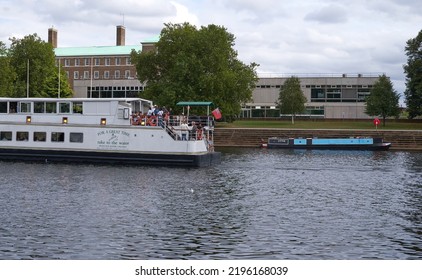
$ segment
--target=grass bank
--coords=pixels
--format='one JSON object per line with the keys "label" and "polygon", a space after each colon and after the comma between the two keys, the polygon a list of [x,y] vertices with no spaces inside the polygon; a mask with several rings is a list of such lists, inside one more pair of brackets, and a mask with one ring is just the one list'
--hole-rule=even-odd
{"label": "grass bank", "polygon": [[[238,120],[232,123],[217,122],[216,128],[275,128],[298,129],[350,129],[359,130],[363,129],[374,130],[375,126],[372,120],[296,120],[293,125],[290,120]],[[387,120],[385,128],[382,124],[378,126],[378,130],[422,130],[422,122],[412,121],[407,122],[402,120],[398,121],[394,120]]]}

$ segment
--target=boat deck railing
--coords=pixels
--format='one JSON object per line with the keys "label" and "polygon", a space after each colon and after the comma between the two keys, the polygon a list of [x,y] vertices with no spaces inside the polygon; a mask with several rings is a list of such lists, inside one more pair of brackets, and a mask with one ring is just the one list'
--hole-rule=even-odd
{"label": "boat deck railing", "polygon": [[[210,116],[189,116],[189,117],[182,115],[166,116],[162,116],[150,115],[152,116],[134,114],[131,118],[131,126],[156,127],[160,127],[166,131],[175,141],[206,141],[209,150],[213,149],[214,140],[213,139],[215,119]],[[182,126],[183,122],[187,124],[187,129]]]}

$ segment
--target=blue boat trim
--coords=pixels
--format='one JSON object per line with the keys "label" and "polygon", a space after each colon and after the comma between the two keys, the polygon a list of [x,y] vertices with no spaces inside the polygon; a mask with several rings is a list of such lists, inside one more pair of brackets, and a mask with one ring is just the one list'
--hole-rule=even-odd
{"label": "blue boat trim", "polygon": [[391,147],[391,143],[385,143],[382,138],[305,138],[288,138],[272,137],[268,138],[268,142],[263,144],[262,147],[272,148],[297,149],[333,149],[356,150],[387,150]]}

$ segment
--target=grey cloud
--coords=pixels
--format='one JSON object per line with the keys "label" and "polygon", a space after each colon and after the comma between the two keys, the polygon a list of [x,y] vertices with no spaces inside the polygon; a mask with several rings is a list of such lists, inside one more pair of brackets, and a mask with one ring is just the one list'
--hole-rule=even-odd
{"label": "grey cloud", "polygon": [[321,9],[307,14],[304,19],[307,21],[314,21],[325,24],[330,24],[343,23],[347,22],[347,10],[339,6],[332,5],[330,6],[324,7]]}

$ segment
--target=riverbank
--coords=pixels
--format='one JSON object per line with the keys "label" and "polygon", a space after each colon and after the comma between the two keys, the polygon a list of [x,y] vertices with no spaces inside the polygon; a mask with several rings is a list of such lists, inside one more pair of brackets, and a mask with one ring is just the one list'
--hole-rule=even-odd
{"label": "riverbank", "polygon": [[295,129],[273,128],[215,128],[214,142],[216,147],[259,147],[263,140],[265,141],[270,137],[296,138],[300,137],[305,138],[312,138],[316,137],[321,138],[333,138],[366,137],[381,137],[386,142],[392,143],[391,150],[413,150],[422,151],[422,130],[364,130],[342,129]]}

